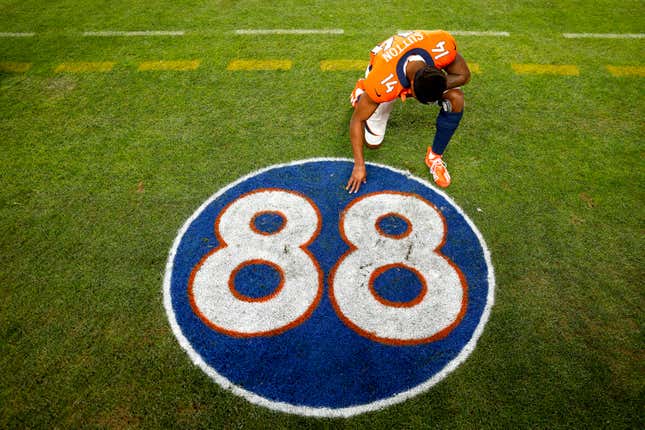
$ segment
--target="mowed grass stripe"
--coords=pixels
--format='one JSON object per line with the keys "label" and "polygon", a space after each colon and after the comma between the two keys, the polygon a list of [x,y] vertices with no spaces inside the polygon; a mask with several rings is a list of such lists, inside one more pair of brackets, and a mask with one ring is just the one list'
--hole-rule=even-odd
{"label": "mowed grass stripe", "polygon": [[201,62],[200,60],[187,60],[181,61],[148,61],[140,63],[138,67],[138,71],[187,71],[196,70],[200,66]]}
{"label": "mowed grass stripe", "polygon": [[535,64],[512,64],[511,66],[515,73],[522,75],[529,74],[547,74],[569,76],[579,76],[580,72],[578,66],[572,65],[557,65]]}
{"label": "mowed grass stripe", "polygon": [[227,70],[232,71],[254,71],[277,70],[290,70],[293,64],[291,60],[250,60],[241,59],[232,61],[227,65]]}
{"label": "mowed grass stripe", "polygon": [[641,77],[645,77],[645,67],[641,66],[617,66],[607,65],[606,67],[613,77],[628,77],[632,76]]}
{"label": "mowed grass stripe", "polygon": [[0,72],[11,73],[25,73],[31,68],[32,64],[24,62],[0,62]]}
{"label": "mowed grass stripe", "polygon": [[54,69],[54,73],[77,73],[100,72],[107,72],[111,71],[116,63],[114,62],[67,62],[59,65]]}

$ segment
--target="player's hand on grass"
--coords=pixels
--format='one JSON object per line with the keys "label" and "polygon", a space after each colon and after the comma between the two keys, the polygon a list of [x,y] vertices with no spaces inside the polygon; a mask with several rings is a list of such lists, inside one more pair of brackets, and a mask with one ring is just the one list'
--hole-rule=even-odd
{"label": "player's hand on grass", "polygon": [[355,164],[350,178],[345,188],[350,193],[355,193],[359,190],[361,185],[366,182],[366,169],[364,165],[357,165]]}

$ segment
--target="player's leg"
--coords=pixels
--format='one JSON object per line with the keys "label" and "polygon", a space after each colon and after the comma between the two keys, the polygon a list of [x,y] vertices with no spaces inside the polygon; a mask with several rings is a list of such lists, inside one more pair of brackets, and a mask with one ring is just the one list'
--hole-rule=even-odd
{"label": "player's leg", "polygon": [[[389,118],[389,117],[394,105],[394,101],[379,104],[379,106],[366,122],[366,126],[364,132],[364,139],[367,146],[371,148],[376,148],[382,143]],[[353,107],[355,107],[360,97],[365,93],[364,86],[364,79],[359,79],[350,97],[350,101]]]}
{"label": "player's leg", "polygon": [[368,147],[375,148],[379,146],[383,141],[388,121],[394,105],[395,100],[389,102],[381,103],[375,111],[366,122],[365,132],[364,130],[365,141]]}
{"label": "player's leg", "polygon": [[436,132],[432,146],[428,148],[425,161],[431,172],[434,180],[436,184],[442,187],[446,187],[450,185],[451,179],[445,164],[442,159],[442,155],[455,132],[462,118],[465,104],[463,91],[457,87],[446,91],[440,104],[442,106],[436,120]]}

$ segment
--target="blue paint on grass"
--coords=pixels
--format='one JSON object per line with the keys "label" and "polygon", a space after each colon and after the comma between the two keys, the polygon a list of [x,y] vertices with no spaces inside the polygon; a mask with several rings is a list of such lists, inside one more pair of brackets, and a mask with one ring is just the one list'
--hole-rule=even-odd
{"label": "blue paint on grass", "polygon": [[237,293],[250,300],[260,300],[269,297],[277,291],[282,280],[282,276],[280,272],[270,265],[259,263],[247,265],[239,269],[233,278],[233,284]]}
{"label": "blue paint on grass", "polygon": [[373,286],[374,292],[381,298],[396,305],[403,305],[412,302],[422,294],[423,290],[423,285],[416,273],[404,267],[394,267],[386,270],[375,278]]}
{"label": "blue paint on grass", "polygon": [[[478,237],[458,210],[440,194],[423,183],[393,170],[373,165],[367,165],[368,182],[362,186],[359,195],[383,191],[412,193],[432,202],[439,209],[447,223],[446,240],[441,252],[460,268],[468,284],[468,305],[461,323],[446,337],[438,341],[410,346],[395,346],[376,342],[361,336],[346,326],[335,312],[328,295],[330,271],[348,248],[339,233],[339,215],[357,196],[346,193],[344,186],[353,169],[350,161],[317,160],[266,170],[232,186],[207,205],[188,227],[178,245],[172,268],[170,292],[173,310],[182,332],[193,348],[212,369],[233,383],[268,400],[309,407],[343,408],[382,400],[411,389],[429,380],[459,354],[472,337],[486,307],[489,288],[487,263]],[[213,330],[196,315],[191,307],[187,291],[188,280],[194,267],[219,244],[214,232],[214,221],[225,207],[241,196],[253,190],[278,187],[307,195],[319,209],[322,216],[322,228],[317,238],[308,248],[318,262],[324,274],[324,293],[320,302],[308,319],[296,327],[275,336],[247,338],[235,338]],[[377,290],[391,301],[408,301],[418,293],[418,279],[402,271],[380,275]],[[235,281],[244,294],[260,298],[265,291],[254,291],[244,284],[254,283],[253,276],[259,276],[267,286],[275,283],[275,273],[269,270],[248,275],[244,270]],[[258,230],[270,232],[279,227],[279,216],[256,217]],[[405,224],[393,218],[383,222],[382,230],[400,233]]]}

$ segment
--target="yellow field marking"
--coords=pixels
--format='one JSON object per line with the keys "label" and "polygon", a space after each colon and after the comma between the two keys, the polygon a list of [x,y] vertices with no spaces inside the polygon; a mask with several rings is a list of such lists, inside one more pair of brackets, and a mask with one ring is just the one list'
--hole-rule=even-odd
{"label": "yellow field marking", "polygon": [[641,66],[615,66],[607,65],[606,67],[609,72],[615,77],[621,77],[632,76],[645,77],[645,67]]}
{"label": "yellow field marking", "polygon": [[364,71],[368,65],[368,61],[364,60],[344,60],[324,60],[320,62],[320,69],[323,71]]}
{"label": "yellow field marking", "polygon": [[569,76],[577,76],[580,74],[578,66],[572,65],[555,65],[533,64],[512,64],[513,71],[518,74],[551,74]]}
{"label": "yellow field marking", "polygon": [[271,70],[291,70],[293,63],[289,60],[233,60],[227,65],[227,70],[232,71],[248,71]]}
{"label": "yellow field marking", "polygon": [[196,70],[199,66],[201,62],[200,60],[191,60],[187,61],[149,61],[141,63],[138,67],[138,71],[187,71]]}
{"label": "yellow field marking", "polygon": [[32,65],[31,63],[17,62],[0,62],[0,72],[13,73],[25,73],[30,69]]}
{"label": "yellow field marking", "polygon": [[[320,62],[320,67],[321,71],[364,71],[368,64],[368,61],[362,60],[324,60]],[[471,72],[476,74],[481,73],[481,69],[479,63],[468,63],[469,68]]]}
{"label": "yellow field marking", "polygon": [[63,63],[57,66],[54,71],[56,73],[74,73],[97,72],[107,72],[111,71],[116,63],[114,62],[66,62],[68,63]]}

